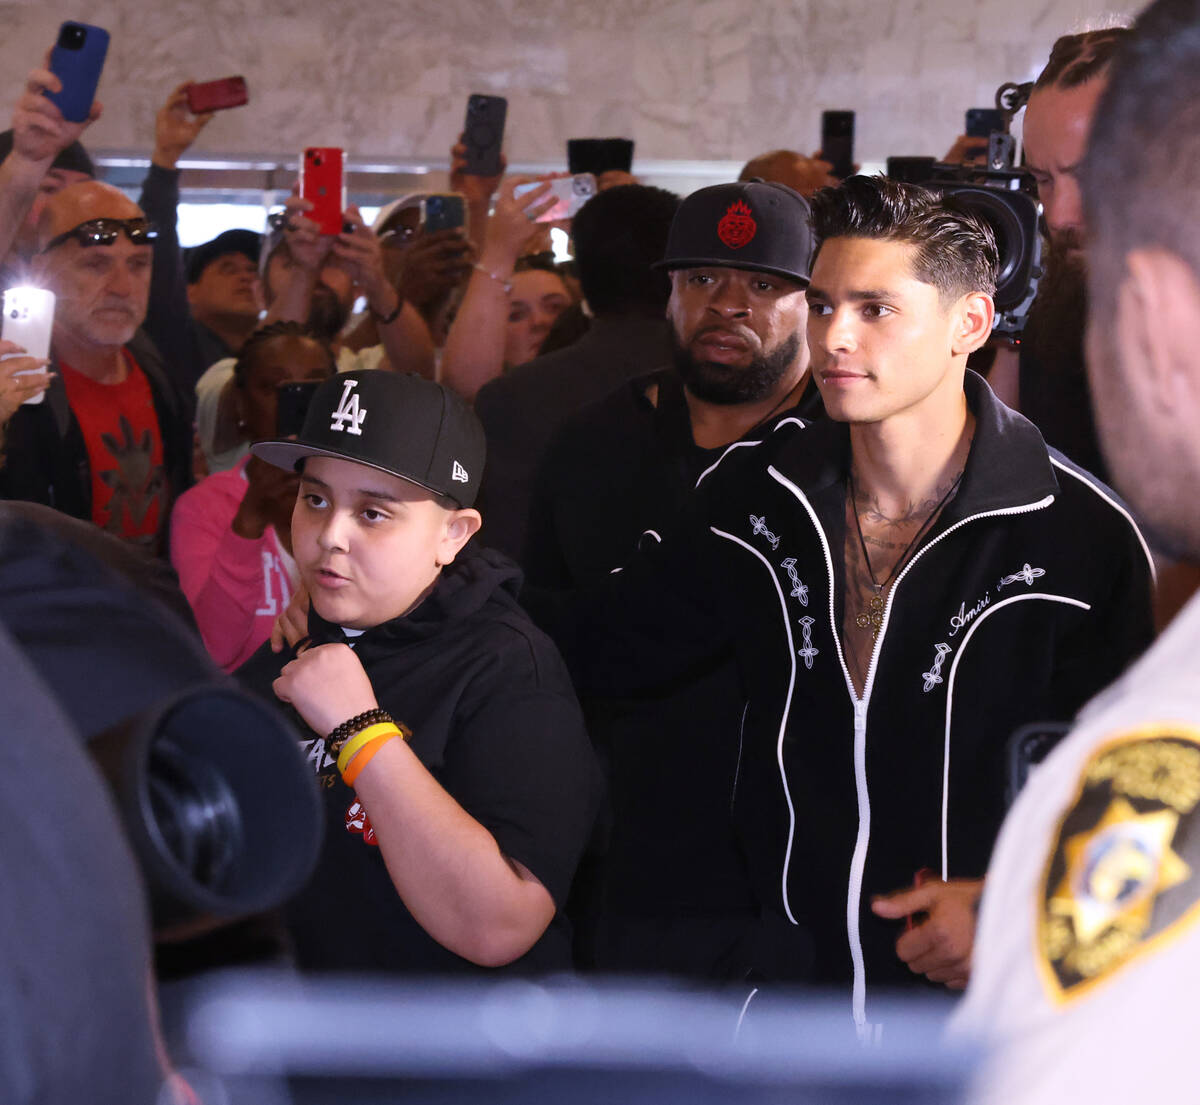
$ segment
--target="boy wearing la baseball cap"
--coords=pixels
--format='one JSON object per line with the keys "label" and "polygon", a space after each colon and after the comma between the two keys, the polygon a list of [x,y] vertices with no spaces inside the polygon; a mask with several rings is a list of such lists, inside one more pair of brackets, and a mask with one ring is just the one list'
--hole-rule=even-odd
{"label": "boy wearing la baseball cap", "polygon": [[288,909],[288,923],[301,967],[442,973],[478,966],[537,972],[569,967],[569,930],[560,911],[598,806],[598,774],[568,675],[554,647],[514,601],[520,572],[499,554],[463,548],[482,523],[473,505],[484,461],[484,435],[474,415],[452,392],[419,377],[367,370],[333,377],[316,392],[299,439],[256,444],[256,456],[302,475],[292,526],[293,556],[311,601],[307,641],[279,656],[265,647],[238,672],[244,682],[289,704],[307,730],[306,752],[322,784],[329,826],[315,879]]}

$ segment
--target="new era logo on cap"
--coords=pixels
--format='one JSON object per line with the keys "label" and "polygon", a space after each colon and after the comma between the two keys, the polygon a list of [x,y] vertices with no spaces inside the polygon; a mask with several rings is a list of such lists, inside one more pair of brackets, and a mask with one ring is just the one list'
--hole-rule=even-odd
{"label": "new era logo on cap", "polygon": [[466,470],[458,460],[453,461],[452,476],[452,480],[458,482],[469,483],[469,476]]}

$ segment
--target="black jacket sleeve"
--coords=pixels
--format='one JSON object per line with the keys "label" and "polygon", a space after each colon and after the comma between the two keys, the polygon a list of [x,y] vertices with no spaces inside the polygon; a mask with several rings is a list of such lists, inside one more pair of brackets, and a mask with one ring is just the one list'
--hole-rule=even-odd
{"label": "black jacket sleeve", "polygon": [[139,204],[146,215],[158,228],[158,237],[153,245],[153,262],[149,305],[143,328],[160,352],[167,375],[189,414],[194,404],[194,386],[206,367],[197,339],[187,295],[187,286],[177,228],[177,212],[180,195],[178,170],[168,170],[151,164],[144,182]]}

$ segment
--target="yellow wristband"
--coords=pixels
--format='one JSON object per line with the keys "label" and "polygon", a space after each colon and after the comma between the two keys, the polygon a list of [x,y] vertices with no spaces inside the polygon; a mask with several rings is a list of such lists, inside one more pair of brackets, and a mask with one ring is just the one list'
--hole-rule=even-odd
{"label": "yellow wristband", "polygon": [[382,722],[365,728],[352,736],[343,747],[337,759],[337,767],[339,772],[344,773],[350,762],[359,751],[373,740],[385,734],[398,734],[400,729],[392,722]]}
{"label": "yellow wristband", "polygon": [[398,730],[374,738],[354,759],[343,774],[343,782],[348,786],[353,786],[362,771],[384,745],[389,743],[397,737],[403,737],[402,733]]}

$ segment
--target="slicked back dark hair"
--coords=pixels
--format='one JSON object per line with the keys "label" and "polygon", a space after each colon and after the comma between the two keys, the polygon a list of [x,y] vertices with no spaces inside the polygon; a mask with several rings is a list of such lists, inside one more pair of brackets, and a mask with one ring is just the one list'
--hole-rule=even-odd
{"label": "slicked back dark hair", "polygon": [[1113,27],[1062,36],[1054,43],[1049,60],[1035,82],[1034,91],[1051,87],[1067,90],[1081,86],[1106,71],[1118,47],[1129,35],[1129,28]]}
{"label": "slicked back dark hair", "polygon": [[1089,234],[1089,272],[1093,297],[1093,313],[1111,311],[1128,252],[1139,248],[1160,246],[1184,260],[1200,280],[1200,0],[1158,0],[1142,13],[1112,64],[1110,82],[1097,107],[1080,176]]}
{"label": "slicked back dark hair", "polygon": [[820,243],[833,238],[856,238],[907,243],[916,247],[911,272],[916,279],[936,287],[944,304],[972,291],[994,295],[999,257],[994,234],[985,221],[952,196],[943,197],[940,192],[917,185],[902,183],[880,176],[852,176],[837,187],[818,190],[811,202],[815,230]]}
{"label": "slicked back dark hair", "polygon": [[291,321],[278,321],[254,331],[242,346],[234,366],[233,375],[236,386],[244,389],[248,384],[251,365],[256,354],[267,343],[277,338],[307,339],[313,341],[325,351],[328,356],[331,376],[336,370],[336,359],[328,343],[299,322]]}
{"label": "slicked back dark hair", "polygon": [[671,224],[681,199],[673,193],[656,187],[632,184],[616,186],[598,193],[582,207],[573,220],[572,236],[581,288],[589,307],[595,314],[640,313],[658,316],[664,314],[670,295],[670,276],[665,272],[650,268],[664,255]]}

